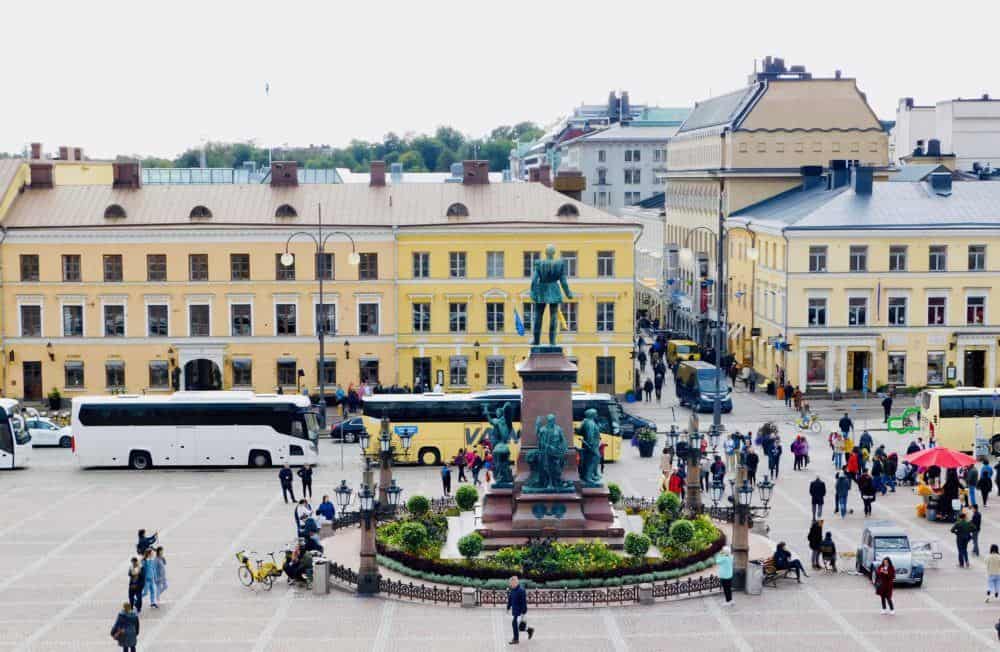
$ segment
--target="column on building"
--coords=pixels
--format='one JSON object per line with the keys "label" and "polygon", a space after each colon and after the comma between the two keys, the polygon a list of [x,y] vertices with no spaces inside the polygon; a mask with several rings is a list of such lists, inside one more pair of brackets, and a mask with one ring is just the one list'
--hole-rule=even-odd
{"label": "column on building", "polygon": [[876,355],[877,348],[874,342],[869,347],[869,365],[868,390],[874,392],[876,388],[877,379],[876,381],[877,360]]}
{"label": "column on building", "polygon": [[833,393],[835,388],[835,381],[834,377],[837,367],[835,363],[838,348],[831,344],[828,347],[826,366],[827,389],[829,393]]}
{"label": "column on building", "polygon": [[956,352],[956,359],[955,363],[956,371],[956,378],[960,385],[964,385],[965,383],[964,375],[965,365],[965,345],[959,341]]}
{"label": "column on building", "polygon": [[798,358],[799,367],[798,380],[798,384],[804,393],[808,385],[808,374],[807,363],[808,355],[806,350],[796,347],[795,351]]}

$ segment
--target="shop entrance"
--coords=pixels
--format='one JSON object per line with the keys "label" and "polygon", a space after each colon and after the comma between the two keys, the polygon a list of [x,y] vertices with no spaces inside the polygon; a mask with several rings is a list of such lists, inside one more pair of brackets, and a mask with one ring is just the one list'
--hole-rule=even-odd
{"label": "shop entrance", "polygon": [[871,378],[870,363],[870,353],[866,351],[847,351],[847,362],[848,366],[847,373],[850,390],[860,391],[864,389],[864,377],[865,369],[869,369],[869,378]]}
{"label": "shop entrance", "polygon": [[985,387],[985,372],[986,352],[983,350],[965,350],[963,382],[964,386]]}

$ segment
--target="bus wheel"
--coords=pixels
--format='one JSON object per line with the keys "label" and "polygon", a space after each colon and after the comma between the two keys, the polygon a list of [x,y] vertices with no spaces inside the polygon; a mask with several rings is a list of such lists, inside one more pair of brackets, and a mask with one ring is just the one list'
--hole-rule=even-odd
{"label": "bus wheel", "polygon": [[72,439],[68,436],[62,436],[59,441],[59,446],[63,448],[71,448],[72,444]]}
{"label": "bus wheel", "polygon": [[135,470],[146,470],[152,466],[150,456],[147,452],[141,451],[133,451],[129,460],[129,466]]}
{"label": "bus wheel", "polygon": [[418,456],[418,460],[421,465],[430,466],[436,466],[440,464],[440,454],[437,448],[423,448],[419,450]]}
{"label": "bus wheel", "polygon": [[255,450],[250,452],[248,464],[252,467],[260,468],[269,467],[271,464],[271,456],[265,451]]}

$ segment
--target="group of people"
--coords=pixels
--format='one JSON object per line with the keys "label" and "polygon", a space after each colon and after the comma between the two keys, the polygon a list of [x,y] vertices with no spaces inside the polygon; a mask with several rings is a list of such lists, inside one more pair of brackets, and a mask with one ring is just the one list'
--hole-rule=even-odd
{"label": "group of people", "polygon": [[[486,485],[492,483],[493,456],[489,440],[484,438],[479,446],[460,449],[452,461],[457,470],[458,475],[457,482],[469,482],[469,476],[475,487],[483,484],[479,476],[484,473]],[[451,496],[451,470],[448,464],[444,463],[441,470],[442,489],[445,496]],[[467,469],[470,476],[466,474]]]}
{"label": "group of people", "polygon": [[289,502],[296,503],[293,485],[294,481],[294,474],[300,478],[302,491],[300,496],[312,498],[312,491],[313,469],[311,465],[305,464],[293,474],[290,465],[285,463],[279,471],[278,476],[284,500],[287,505]]}
{"label": "group of people", "polygon": [[159,609],[159,600],[168,587],[167,578],[167,563],[163,546],[158,545],[158,531],[148,536],[144,528],[137,531],[136,555],[131,558],[127,574],[128,585],[127,600],[121,607],[109,634],[123,650],[135,651],[140,628],[139,616],[143,608],[143,597],[148,595],[151,609]]}
{"label": "group of people", "polygon": [[[654,393],[657,404],[661,402],[664,383],[666,378],[667,366],[665,361],[666,337],[660,334],[648,348],[640,334],[636,341],[636,362],[637,370],[635,374],[636,394],[647,402],[653,402]],[[639,383],[644,376],[644,382]]]}

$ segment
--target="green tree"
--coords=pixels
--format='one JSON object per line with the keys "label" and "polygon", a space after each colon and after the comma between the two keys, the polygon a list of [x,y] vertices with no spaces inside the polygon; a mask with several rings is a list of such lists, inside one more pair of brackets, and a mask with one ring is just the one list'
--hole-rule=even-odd
{"label": "green tree", "polygon": [[451,165],[460,160],[455,152],[449,149],[443,149],[438,156],[434,169],[439,172],[446,172],[450,171]]}
{"label": "green tree", "polygon": [[672,542],[678,545],[683,546],[691,541],[695,534],[695,528],[691,521],[684,519],[678,519],[670,526],[669,535]]}
{"label": "green tree", "polygon": [[410,150],[402,153],[398,158],[398,162],[402,164],[405,171],[412,172],[421,172],[428,171],[424,164],[424,160],[418,151]]}
{"label": "green tree", "polygon": [[432,137],[422,135],[411,140],[409,144],[411,150],[418,152],[422,159],[425,170],[434,170],[440,155],[444,148],[440,141]]}
{"label": "green tree", "polygon": [[630,531],[626,536],[624,542],[624,548],[625,552],[636,559],[640,559],[645,557],[651,545],[651,541],[649,537],[643,534],[638,534]]}
{"label": "green tree", "polygon": [[453,128],[445,126],[439,126],[435,133],[435,137],[444,147],[453,151],[459,151],[465,140],[464,136],[457,130]]}
{"label": "green tree", "polygon": [[458,549],[461,555],[470,561],[482,552],[484,544],[483,537],[477,533],[471,533],[460,538],[458,542]]}
{"label": "green tree", "polygon": [[430,508],[430,501],[425,496],[417,494],[410,497],[406,504],[407,510],[415,517],[420,518],[427,514]]}
{"label": "green tree", "polygon": [[399,540],[405,550],[412,553],[416,553],[428,543],[428,535],[426,527],[421,522],[409,521],[402,524],[399,529]]}
{"label": "green tree", "polygon": [[474,507],[479,498],[477,490],[472,485],[463,485],[456,490],[455,498],[456,504],[461,511],[469,511]]}

